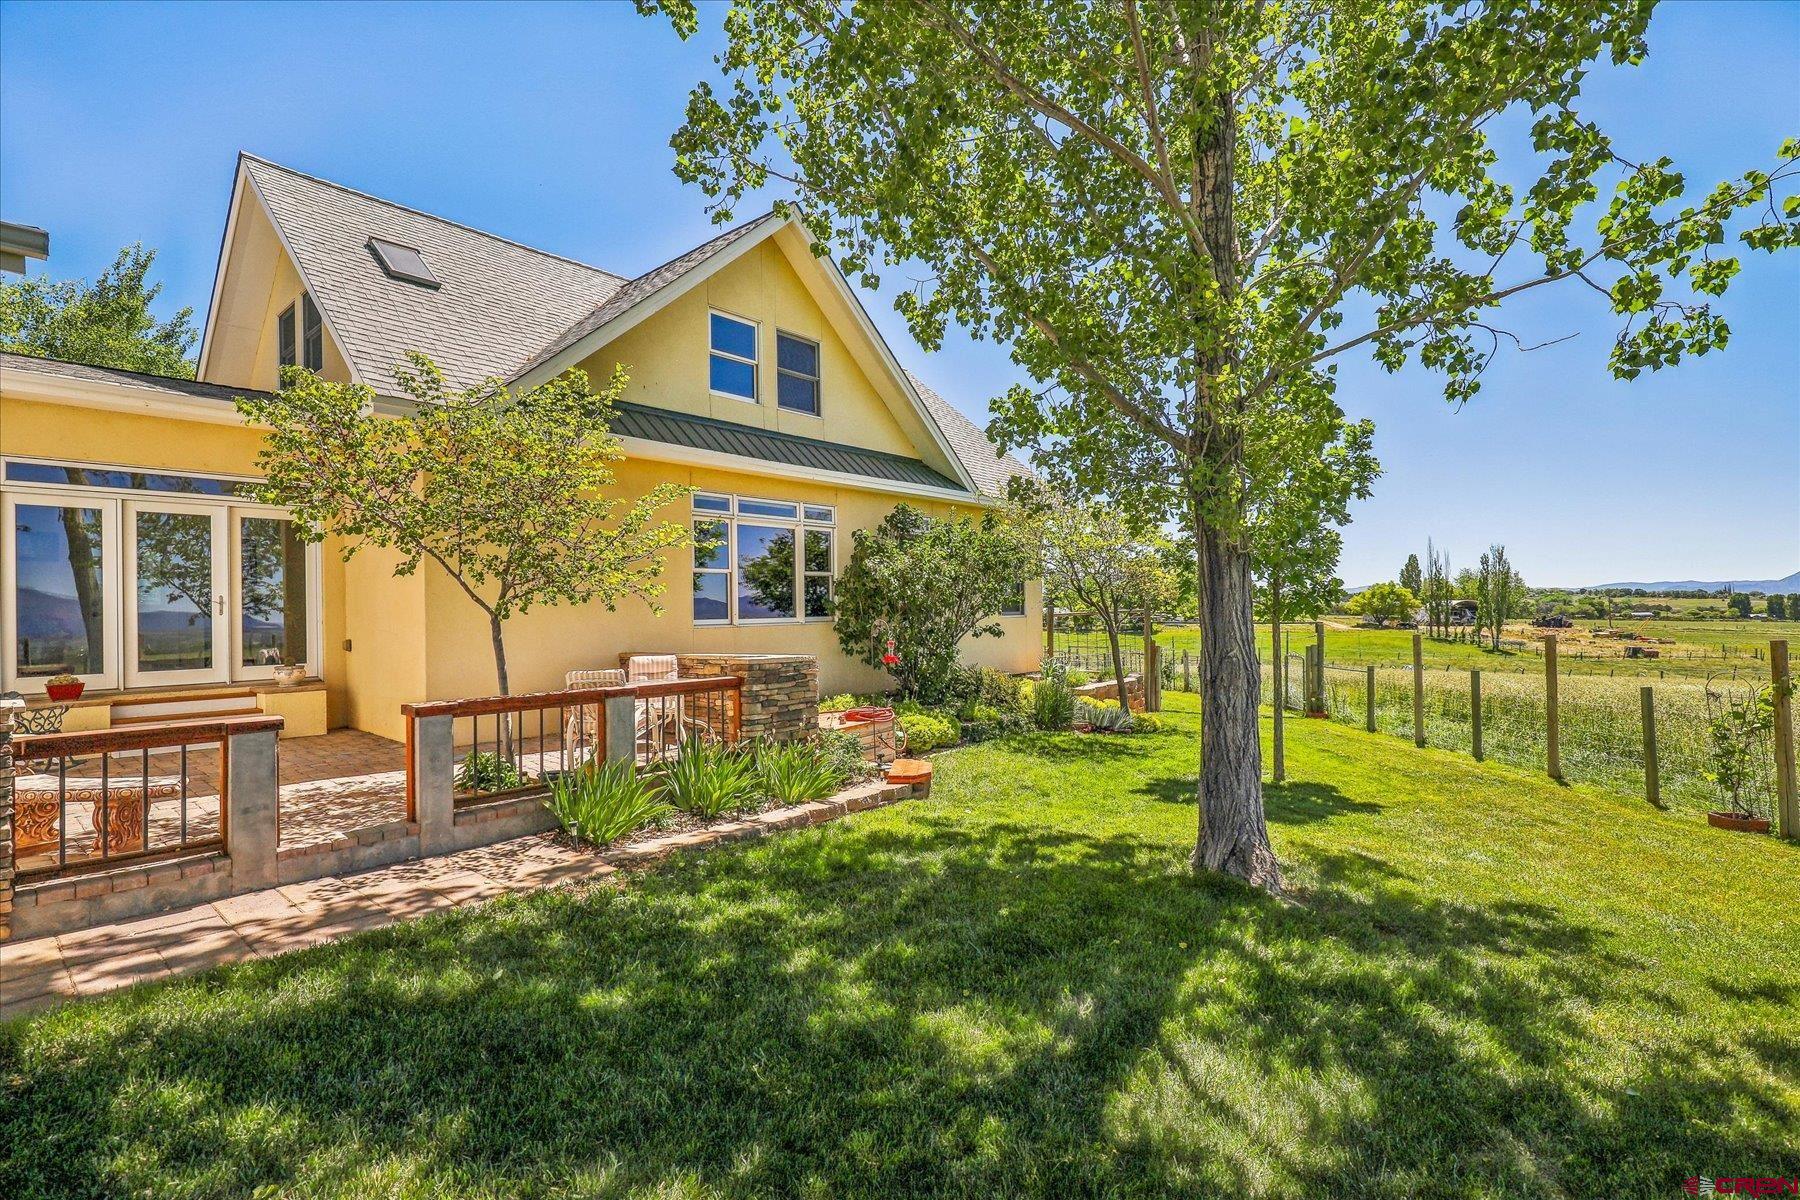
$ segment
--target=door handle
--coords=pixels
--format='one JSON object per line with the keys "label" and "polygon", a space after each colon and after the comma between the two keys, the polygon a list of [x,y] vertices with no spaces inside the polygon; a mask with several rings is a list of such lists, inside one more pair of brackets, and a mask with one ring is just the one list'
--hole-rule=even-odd
{"label": "door handle", "polygon": [[215,596],[215,604],[217,615],[222,616],[225,614],[226,597],[222,593]]}

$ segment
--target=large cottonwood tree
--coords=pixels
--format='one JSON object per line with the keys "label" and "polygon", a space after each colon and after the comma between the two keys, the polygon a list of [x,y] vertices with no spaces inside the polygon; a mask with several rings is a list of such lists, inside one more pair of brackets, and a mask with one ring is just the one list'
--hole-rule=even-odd
{"label": "large cottonwood tree", "polygon": [[[1709,305],[1737,272],[1728,231],[1765,250],[1794,243],[1794,200],[1780,197],[1800,146],[1783,145],[1777,165],[1722,183],[1697,200],[1667,158],[1629,158],[1578,107],[1590,71],[1640,61],[1652,4],[1637,0],[1441,4],[1412,0],[1252,3],[1230,0],[927,0],[853,5],[842,0],[772,0],[729,10],[721,87],[700,83],[674,140],[678,174],[712,194],[721,220],[747,192],[780,183],[813,234],[850,274],[873,284],[883,264],[905,264],[924,279],[898,302],[920,342],[935,348],[948,321],[1004,341],[1040,388],[1015,392],[997,428],[1006,438],[1028,441],[1032,421],[1102,404],[1138,435],[1169,447],[1196,549],[1203,629],[1201,831],[1193,862],[1278,889],[1281,876],[1262,821],[1247,499],[1255,491],[1257,416],[1293,379],[1359,347],[1391,369],[1413,360],[1443,372],[1453,402],[1474,396],[1484,364],[1511,337],[1494,319],[1506,299],[1556,282],[1596,289],[1622,318],[1610,365],[1625,378],[1723,345],[1729,330]],[[1493,132],[1506,119],[1528,126],[1532,151],[1502,166]],[[698,23],[692,0],[638,0],[690,34]]]}

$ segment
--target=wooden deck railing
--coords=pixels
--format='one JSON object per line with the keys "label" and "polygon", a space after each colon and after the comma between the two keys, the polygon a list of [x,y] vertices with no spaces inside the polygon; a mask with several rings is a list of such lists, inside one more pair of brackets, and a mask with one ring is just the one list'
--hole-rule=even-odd
{"label": "wooden deck railing", "polygon": [[281,729],[282,718],[257,715],[200,721],[145,724],[115,729],[18,736],[13,741],[16,774],[12,804],[15,865],[21,882],[112,867],[123,862],[168,857],[224,848],[227,839],[229,747],[232,736]]}
{"label": "wooden deck railing", "polygon": [[458,807],[541,791],[560,773],[603,761],[628,749],[639,766],[665,764],[690,737],[734,743],[741,737],[743,677],[727,675],[465,699],[405,704],[408,820],[417,820],[417,722],[430,718],[449,718],[456,757],[454,796]]}

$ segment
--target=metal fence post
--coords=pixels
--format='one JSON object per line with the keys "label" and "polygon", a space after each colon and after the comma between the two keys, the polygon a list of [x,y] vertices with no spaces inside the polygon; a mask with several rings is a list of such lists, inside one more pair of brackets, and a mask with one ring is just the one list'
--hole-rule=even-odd
{"label": "metal fence post", "polygon": [[1413,698],[1413,728],[1415,745],[1421,747],[1426,745],[1424,718],[1423,687],[1422,635],[1415,630],[1412,636]]}
{"label": "metal fence post", "polygon": [[1643,748],[1646,797],[1651,806],[1661,807],[1654,710],[1654,688],[1650,685],[1645,685],[1640,688],[1643,732]]}
{"label": "metal fence post", "polygon": [[1547,634],[1544,640],[1544,648],[1546,679],[1546,773],[1552,778],[1560,781],[1563,777],[1560,762],[1557,657],[1557,638],[1555,634]]}
{"label": "metal fence post", "polygon": [[1367,732],[1373,733],[1377,730],[1376,709],[1376,668],[1372,663],[1365,667],[1365,723]]}
{"label": "metal fence post", "polygon": [[1484,759],[1481,690],[1481,669],[1471,669],[1471,712],[1472,746],[1473,757],[1479,762]]}
{"label": "metal fence post", "polygon": [[1788,643],[1784,638],[1770,641],[1770,658],[1774,713],[1775,754],[1777,773],[1777,805],[1780,821],[1780,836],[1786,839],[1800,839],[1800,786],[1796,779],[1792,698],[1793,688],[1789,664]]}

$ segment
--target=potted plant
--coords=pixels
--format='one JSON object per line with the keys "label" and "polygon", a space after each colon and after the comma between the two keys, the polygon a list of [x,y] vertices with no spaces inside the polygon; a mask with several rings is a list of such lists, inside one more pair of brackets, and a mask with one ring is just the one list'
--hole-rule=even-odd
{"label": "potted plant", "polygon": [[50,676],[45,682],[46,693],[51,700],[62,702],[76,700],[84,693],[85,682],[73,674],[65,673]]}
{"label": "potted plant", "polygon": [[1708,756],[1710,767],[1705,776],[1717,786],[1729,805],[1725,810],[1708,812],[1708,823],[1717,828],[1756,833],[1767,833],[1771,824],[1769,816],[1759,811],[1754,786],[1766,764],[1762,758],[1773,723],[1773,702],[1766,692],[1760,691],[1754,695],[1733,701],[1710,722]]}
{"label": "potted plant", "polygon": [[276,666],[273,671],[273,676],[277,685],[281,687],[289,687],[294,685],[304,677],[306,671],[305,664],[283,659],[282,663]]}

